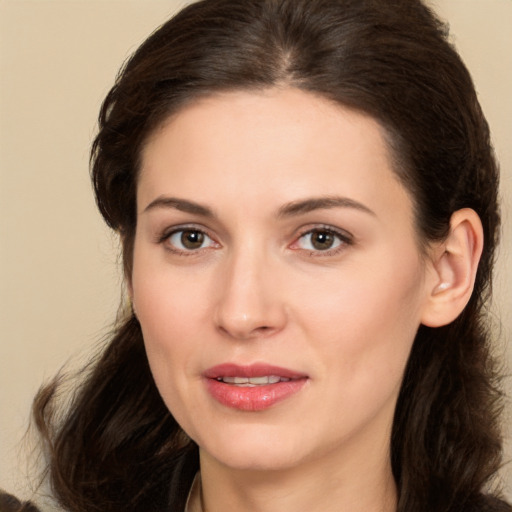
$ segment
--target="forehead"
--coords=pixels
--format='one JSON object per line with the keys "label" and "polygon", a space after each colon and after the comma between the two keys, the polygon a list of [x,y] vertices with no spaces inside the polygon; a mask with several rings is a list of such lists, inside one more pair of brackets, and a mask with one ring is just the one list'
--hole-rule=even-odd
{"label": "forehead", "polygon": [[[153,134],[144,147],[138,193],[139,208],[161,194],[181,195],[187,198],[208,203],[218,197],[248,205],[253,201],[274,198],[276,203],[291,201],[304,196],[331,194],[335,192],[361,202],[370,201],[377,203],[391,192],[409,204],[408,195],[393,170],[392,160],[383,128],[375,119],[341,106],[321,97],[292,88],[276,89],[260,91],[241,91],[218,94],[195,101],[176,113]],[[390,207],[387,201],[381,201],[383,207]]]}

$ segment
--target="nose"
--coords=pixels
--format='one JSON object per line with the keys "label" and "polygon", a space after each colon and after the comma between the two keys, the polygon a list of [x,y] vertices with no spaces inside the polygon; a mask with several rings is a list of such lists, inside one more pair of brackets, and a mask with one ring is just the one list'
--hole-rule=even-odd
{"label": "nose", "polygon": [[218,274],[218,296],[215,315],[215,321],[217,329],[232,339],[245,340],[273,335],[283,329],[287,320],[286,306],[282,298],[282,290],[279,277],[279,270],[260,254],[254,251],[245,250],[233,255],[225,263],[223,271]]}

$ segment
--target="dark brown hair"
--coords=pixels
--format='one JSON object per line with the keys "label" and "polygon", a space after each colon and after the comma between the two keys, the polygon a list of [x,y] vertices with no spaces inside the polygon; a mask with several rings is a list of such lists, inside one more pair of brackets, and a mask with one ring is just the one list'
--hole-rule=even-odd
{"label": "dark brown hair", "polygon": [[29,501],[22,502],[12,495],[7,493],[0,489],[0,512],[40,512],[38,508],[36,507]]}
{"label": "dark brown hair", "polygon": [[[497,199],[498,173],[486,122],[479,105],[469,72],[447,39],[447,29],[420,0],[203,0],[187,7],[148,38],[125,65],[101,108],[98,134],[91,153],[92,177],[99,209],[108,224],[122,236],[125,273],[130,278],[136,222],[136,191],[140,152],[146,140],[168,117],[198,97],[231,90],[255,90],[278,86],[296,87],[373,116],[384,126],[398,175],[414,199],[418,238],[426,243],[447,236],[451,214],[460,208],[474,208],[484,224],[485,247],[478,270],[474,292],[466,309],[452,324],[437,329],[420,327],[410,356],[396,410],[391,442],[392,466],[399,491],[399,512],[450,512],[476,510],[511,510],[485,491],[501,462],[500,397],[490,349],[490,337],[485,311],[499,226]],[[33,410],[46,447],[50,478],[56,498],[68,511],[146,511],[182,508],[190,481],[198,467],[197,446],[185,436],[160,398],[150,372],[137,319],[130,314],[120,324],[104,352],[90,367],[61,421],[55,421],[56,382],[40,391]]]}

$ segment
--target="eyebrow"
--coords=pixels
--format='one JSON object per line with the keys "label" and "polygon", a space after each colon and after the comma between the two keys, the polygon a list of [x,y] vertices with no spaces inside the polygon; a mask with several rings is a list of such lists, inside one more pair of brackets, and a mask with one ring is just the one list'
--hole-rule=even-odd
{"label": "eyebrow", "polygon": [[359,202],[349,198],[337,196],[321,196],[323,197],[311,198],[295,201],[282,206],[278,212],[278,217],[289,217],[303,214],[320,209],[347,208],[358,210],[376,217],[376,213],[363,204]]}
{"label": "eyebrow", "polygon": [[176,209],[183,212],[202,216],[210,218],[214,216],[212,210],[207,207],[191,201],[172,197],[160,196],[151,202],[143,211],[144,213],[154,209],[161,208]]}
{"label": "eyebrow", "polygon": [[[371,215],[376,216],[374,212],[362,203],[349,198],[337,196],[321,196],[323,197],[311,198],[290,202],[279,208],[278,213],[278,218],[297,216],[321,209],[348,208],[354,209]],[[154,200],[144,209],[143,213],[157,208],[174,209],[188,213],[210,218],[216,217],[210,208],[192,201],[173,197],[161,196]]]}

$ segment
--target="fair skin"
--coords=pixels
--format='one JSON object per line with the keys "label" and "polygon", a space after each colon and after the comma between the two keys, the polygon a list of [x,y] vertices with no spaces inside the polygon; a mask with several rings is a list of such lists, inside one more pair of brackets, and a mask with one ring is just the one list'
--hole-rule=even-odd
{"label": "fair skin", "polygon": [[[389,448],[393,415],[405,365],[419,324],[442,325],[455,317],[468,299],[481,244],[477,220],[471,211],[459,213],[447,242],[421,253],[415,232],[412,199],[396,177],[380,125],[371,118],[294,88],[218,94],[187,106],[155,132],[144,148],[137,197],[138,218],[130,292],[143,333],[152,373],[164,401],[184,430],[200,447],[202,495],[207,512],[234,510],[250,512],[312,511],[389,512],[396,509],[396,490],[391,470]],[[255,398],[261,388],[238,387],[210,370],[226,363],[243,367],[257,364],[286,369],[293,377],[290,382],[275,386],[294,391],[267,405],[274,392]]]}

